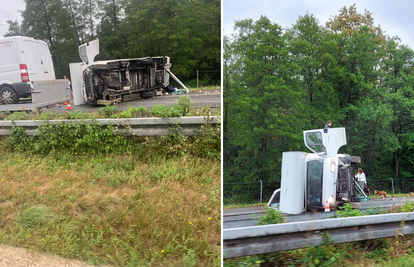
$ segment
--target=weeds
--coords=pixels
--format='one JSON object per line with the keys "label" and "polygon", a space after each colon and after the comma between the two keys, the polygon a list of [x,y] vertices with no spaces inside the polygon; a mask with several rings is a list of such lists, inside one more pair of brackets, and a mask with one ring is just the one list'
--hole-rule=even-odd
{"label": "weeds", "polygon": [[182,114],[180,107],[174,106],[166,107],[168,106],[162,105],[156,105],[151,109],[150,113],[155,116],[160,117],[180,117]]}
{"label": "weeds", "polygon": [[33,228],[42,226],[44,224],[49,221],[52,217],[52,213],[50,208],[46,206],[36,205],[35,205],[24,210],[21,215],[18,215],[17,219],[16,217],[16,222],[20,227],[25,228]]}
{"label": "weeds", "polygon": [[103,107],[98,110],[100,111],[98,111],[101,116],[109,118],[114,115],[117,111],[117,104],[113,105],[106,105]]}
{"label": "weeds", "polygon": [[147,138],[121,135],[116,133],[116,127],[110,125],[105,127],[100,124],[95,122],[91,124],[84,122],[76,123],[61,123],[53,124],[45,123],[38,128],[39,135],[35,136],[26,136],[24,128],[18,127],[13,127],[9,135],[4,140],[4,146],[8,151],[20,152],[43,155],[56,154],[63,152],[67,155],[98,154],[110,154],[110,153],[131,155],[145,151],[147,156],[153,154],[162,154],[170,157],[178,155],[183,156],[189,154],[200,157],[204,157],[216,160],[220,160],[221,146],[220,147],[221,137],[220,128],[206,125],[202,127],[201,131],[202,136],[191,136],[187,137],[178,132],[171,136]]}
{"label": "weeds", "polygon": [[[83,155],[70,155],[56,151],[46,156],[28,156],[19,152],[4,153],[0,155],[0,190],[1,220],[0,242],[17,246],[34,247],[39,250],[66,257],[77,258],[93,264],[110,264],[116,266],[220,266],[220,185],[220,162],[188,155],[168,158],[158,153],[148,156],[146,150],[132,156],[91,154]],[[153,150],[162,145],[152,145]]]}
{"label": "weeds", "polygon": [[264,216],[256,218],[254,219],[258,219],[260,225],[276,224],[283,223],[286,221],[286,218],[283,216],[281,211],[272,208],[266,207],[266,212]]}
{"label": "weeds", "polygon": [[184,116],[194,109],[193,106],[193,102],[189,96],[180,96],[178,100],[176,100],[178,103],[178,109],[182,112],[180,113]]}
{"label": "weeds", "polygon": [[169,117],[192,116],[209,116],[216,115],[220,117],[221,113],[220,109],[217,109],[213,112],[208,104],[197,108],[193,107],[193,101],[187,96],[181,96],[177,101],[177,105],[170,106],[156,105],[151,110],[141,106],[139,107],[129,107],[125,110],[121,111],[117,110],[117,105],[107,105],[101,108],[96,112],[88,113],[90,112],[82,112],[74,110],[69,112],[49,112],[45,111],[40,113],[36,111],[32,114],[29,114],[25,112],[0,112],[0,119],[13,121],[20,120],[54,120],[69,119],[67,120],[77,119],[81,120],[88,119],[117,118],[132,118],[155,117]]}
{"label": "weeds", "polygon": [[363,212],[357,209],[353,209],[351,205],[348,203],[346,203],[343,207],[339,207],[337,213],[339,218],[348,217],[360,216],[369,215],[382,214],[387,213],[386,211],[380,208],[376,208],[372,207]]}
{"label": "weeds", "polygon": [[309,247],[302,249],[251,256],[225,260],[223,266],[227,267],[234,266],[309,266],[313,267],[322,266],[327,267],[334,266],[412,266],[412,261],[413,246],[412,235],[403,237],[401,236],[391,238],[377,239],[350,243],[332,244],[330,238],[326,235],[322,244],[316,247]]}

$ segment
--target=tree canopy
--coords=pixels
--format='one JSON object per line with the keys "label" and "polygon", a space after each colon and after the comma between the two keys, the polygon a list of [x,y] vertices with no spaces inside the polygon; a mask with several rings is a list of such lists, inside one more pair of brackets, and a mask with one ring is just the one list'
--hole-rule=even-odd
{"label": "tree canopy", "polygon": [[366,10],[364,14],[359,14],[354,5],[340,10],[340,14],[332,17],[323,27],[312,14],[301,15],[291,28],[282,30],[280,26],[263,16],[257,21],[246,19],[235,22],[235,34],[224,37],[224,128],[224,182],[280,181],[282,151],[308,151],[303,142],[302,131],[322,128],[327,120],[331,120],[334,127],[346,127],[348,143],[340,152],[361,157],[364,170],[371,179],[392,177],[411,178],[414,170],[411,154],[414,149],[414,52],[396,37],[392,38],[384,35],[379,26],[375,28],[372,14]]}

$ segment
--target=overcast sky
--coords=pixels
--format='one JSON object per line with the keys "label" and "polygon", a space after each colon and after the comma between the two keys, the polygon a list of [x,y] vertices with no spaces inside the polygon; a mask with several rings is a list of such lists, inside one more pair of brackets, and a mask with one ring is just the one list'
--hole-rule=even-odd
{"label": "overcast sky", "polygon": [[330,17],[339,14],[339,10],[344,6],[348,7],[355,3],[357,12],[363,14],[365,9],[372,13],[375,27],[380,25],[385,34],[391,36],[397,36],[401,38],[403,43],[414,49],[414,2],[410,0],[343,0],[339,1],[325,0],[241,0],[223,0],[223,27],[224,35],[231,36],[234,30],[234,22],[237,20],[249,19],[258,20],[262,14],[273,22],[278,24],[283,28],[289,28],[296,22],[300,14],[302,16],[308,12],[313,14],[319,21],[323,27]]}
{"label": "overcast sky", "polygon": [[18,20],[19,24],[21,21],[21,15],[19,11],[20,10],[24,10],[25,8],[25,4],[24,0],[0,0],[0,37],[4,35],[4,34],[8,32],[8,25],[6,21],[8,20],[12,20],[13,21]]}

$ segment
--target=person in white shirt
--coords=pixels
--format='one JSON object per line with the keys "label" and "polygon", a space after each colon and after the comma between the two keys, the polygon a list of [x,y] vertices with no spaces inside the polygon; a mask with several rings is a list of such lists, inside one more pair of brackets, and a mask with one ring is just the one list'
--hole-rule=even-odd
{"label": "person in white shirt", "polygon": [[[355,178],[358,178],[358,183],[362,190],[366,191],[368,194],[369,196],[369,189],[367,185],[366,178],[366,177],[361,167],[360,169],[359,167],[357,175],[356,174]],[[366,186],[366,190],[365,188]]]}

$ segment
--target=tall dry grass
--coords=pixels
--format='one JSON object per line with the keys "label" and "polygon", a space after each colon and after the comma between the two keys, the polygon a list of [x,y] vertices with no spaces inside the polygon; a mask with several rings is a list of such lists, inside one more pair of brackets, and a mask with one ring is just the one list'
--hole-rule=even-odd
{"label": "tall dry grass", "polygon": [[0,243],[29,248],[71,258],[77,258],[93,264],[110,264],[116,266],[220,266],[220,210],[221,206],[220,181],[220,162],[189,156],[169,158],[155,157],[143,159],[136,156],[78,156],[52,155],[43,157],[16,153],[2,153],[0,157]]}

